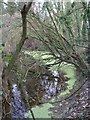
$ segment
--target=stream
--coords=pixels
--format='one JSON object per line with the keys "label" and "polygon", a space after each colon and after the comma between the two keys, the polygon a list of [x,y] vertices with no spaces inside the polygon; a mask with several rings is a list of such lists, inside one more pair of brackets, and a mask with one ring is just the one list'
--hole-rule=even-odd
{"label": "stream", "polygon": [[12,92],[11,105],[11,114],[12,118],[24,118],[25,111],[25,107],[23,102],[21,100],[21,96],[20,92],[17,88],[17,84],[13,84],[12,88]]}
{"label": "stream", "polygon": [[[41,84],[44,88],[45,94],[43,96],[44,99],[46,100],[52,96],[55,96],[57,94],[57,90],[60,90],[60,83],[58,87],[58,78],[54,78],[53,82],[51,81],[52,82],[48,81],[48,76],[43,76],[44,78],[41,82]],[[52,73],[54,76],[55,77],[59,77],[59,75],[58,71],[52,71]]]}
{"label": "stream", "polygon": [[[37,93],[34,93],[38,95],[37,96],[36,100],[33,98],[32,97],[30,105],[31,104],[32,106],[33,107],[32,103],[36,105],[38,104],[37,99],[37,98],[41,101],[43,101],[51,99],[52,97],[57,95],[57,93],[60,93],[61,89],[61,84],[59,82],[59,78],[58,80],[59,76],[59,72],[55,70],[56,71],[52,71],[52,75],[54,76],[54,79],[50,81],[49,79],[48,81],[48,76],[43,76],[43,80],[40,80],[40,85],[42,89],[43,93],[42,91],[43,94],[41,95],[40,91],[42,90],[39,88],[38,88],[39,90],[37,91],[39,92],[33,91]],[[11,104],[11,108],[12,114],[11,112],[12,118],[24,118],[25,116],[26,111],[25,108],[24,104],[21,99],[21,94],[19,90],[18,89],[17,84],[13,84],[12,89],[12,93]],[[30,98],[32,96],[31,94]],[[32,100],[34,99],[34,101]]]}

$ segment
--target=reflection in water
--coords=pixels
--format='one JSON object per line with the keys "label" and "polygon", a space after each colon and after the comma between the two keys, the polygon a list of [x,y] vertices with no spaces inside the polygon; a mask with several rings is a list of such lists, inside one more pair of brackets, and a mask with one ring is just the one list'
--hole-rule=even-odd
{"label": "reflection in water", "polygon": [[59,72],[57,70],[53,70],[52,73],[54,76],[59,77]]}
{"label": "reflection in water", "polygon": [[18,91],[17,86],[16,84],[13,84],[12,88],[12,92],[11,105],[11,114],[12,118],[24,118],[25,110],[24,104],[23,103],[20,98],[21,98],[20,91]]}
{"label": "reflection in water", "polygon": [[[43,97],[46,101],[47,99],[53,97],[51,96],[56,96],[57,94],[57,89],[59,92],[60,88],[60,83],[58,86],[58,81],[59,83],[58,78],[54,78],[54,79],[50,81],[47,79],[47,75],[45,79],[41,81],[43,83],[43,87],[45,90],[45,92],[43,96]],[[55,77],[59,77],[59,72],[57,71],[52,71],[52,75]],[[46,83],[46,84],[45,85],[45,83]]]}

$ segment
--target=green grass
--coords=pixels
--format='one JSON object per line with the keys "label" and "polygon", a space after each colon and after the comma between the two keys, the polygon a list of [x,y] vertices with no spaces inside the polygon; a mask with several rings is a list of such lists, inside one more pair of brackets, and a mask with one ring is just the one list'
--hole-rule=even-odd
{"label": "green grass", "polygon": [[69,78],[67,82],[66,83],[68,84],[67,89],[68,90],[66,90],[59,95],[62,96],[70,93],[70,91],[73,87],[74,84],[76,80],[75,72],[75,68],[72,64],[68,64],[66,63],[65,65],[61,65],[60,69],[67,74],[65,76]]}
{"label": "green grass", "polygon": [[[26,54],[30,55],[36,59],[40,60],[40,61],[44,63],[42,64],[46,64],[44,65],[49,64],[53,64],[55,61],[53,57],[50,53],[51,52],[39,51],[34,51],[28,52],[30,51],[25,51],[24,54]],[[50,58],[50,59],[49,60],[49,58]],[[44,59],[45,59],[45,60],[44,61]]]}
{"label": "green grass", "polygon": [[[50,117],[48,109],[54,106],[51,105],[53,104],[46,103],[45,104],[38,106],[33,107],[32,110],[34,114],[35,118],[51,118],[51,115]],[[25,114],[26,117],[32,118],[31,113],[29,110],[28,113]]]}

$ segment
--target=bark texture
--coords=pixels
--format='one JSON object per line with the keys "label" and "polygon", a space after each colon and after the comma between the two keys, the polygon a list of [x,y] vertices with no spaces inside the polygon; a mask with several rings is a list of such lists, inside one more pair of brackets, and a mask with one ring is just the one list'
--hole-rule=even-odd
{"label": "bark texture", "polygon": [[32,5],[32,2],[28,2],[27,4],[24,4],[22,11],[21,9],[22,23],[22,36],[20,41],[18,45],[17,46],[16,50],[13,55],[9,63],[7,68],[3,68],[2,79],[2,88],[3,92],[2,99],[2,119],[8,119],[6,118],[11,119],[11,115],[10,102],[11,88],[10,88],[12,85],[12,81],[10,77],[10,73],[17,58],[26,39],[27,33],[27,24],[26,19],[28,12]]}

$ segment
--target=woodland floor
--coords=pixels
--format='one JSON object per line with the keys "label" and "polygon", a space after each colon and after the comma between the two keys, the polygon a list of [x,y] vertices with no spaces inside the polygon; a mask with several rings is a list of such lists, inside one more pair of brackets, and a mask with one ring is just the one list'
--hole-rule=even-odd
{"label": "woodland floor", "polygon": [[90,101],[89,103],[90,99],[90,95],[89,92],[90,84],[89,86],[90,82],[88,81],[86,81],[86,82],[82,87],[76,94],[72,96],[68,99],[63,101],[64,102],[59,103],[59,102],[54,105],[56,107],[52,108],[53,113],[52,114],[52,118],[80,118],[86,120],[88,120],[90,117],[90,110],[89,112],[90,105]]}

